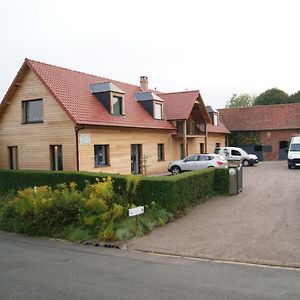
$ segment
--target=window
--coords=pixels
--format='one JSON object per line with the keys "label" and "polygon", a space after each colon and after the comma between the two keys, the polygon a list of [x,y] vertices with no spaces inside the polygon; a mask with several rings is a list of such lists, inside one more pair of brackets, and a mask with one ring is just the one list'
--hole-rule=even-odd
{"label": "window", "polygon": [[272,152],[272,145],[263,145],[263,152]]}
{"label": "window", "polygon": [[101,166],[105,166],[109,165],[109,145],[94,145],[94,163],[95,167]]}
{"label": "window", "polygon": [[62,145],[50,145],[50,164],[51,170],[63,170],[63,160],[62,149]]}
{"label": "window", "polygon": [[200,155],[199,157],[199,161],[208,161],[213,159],[215,157],[208,155]]}
{"label": "window", "polygon": [[203,154],[204,152],[204,143],[200,143],[200,153]]}
{"label": "window", "polygon": [[112,114],[115,115],[123,115],[123,114],[122,97],[114,96],[112,98]]}
{"label": "window", "polygon": [[10,169],[18,169],[18,147],[16,146],[9,146],[8,149],[9,166]]}
{"label": "window", "polygon": [[158,161],[163,161],[165,160],[164,155],[164,144],[158,144]]}
{"label": "window", "polygon": [[214,121],[213,119],[214,126],[218,126],[219,124],[219,115],[218,114],[214,114]]}
{"label": "window", "polygon": [[190,156],[184,160],[187,162],[192,161],[198,161],[199,160],[198,155],[191,155],[193,156]]}
{"label": "window", "polygon": [[43,122],[43,101],[42,99],[39,99],[35,100],[23,101],[22,103],[23,123],[39,123]]}
{"label": "window", "polygon": [[160,119],[161,121],[162,117],[162,104],[158,103],[154,103],[154,118],[156,119]]}
{"label": "window", "polygon": [[221,144],[220,143],[216,143],[215,146],[216,148],[220,148]]}
{"label": "window", "polygon": [[241,156],[241,153],[239,151],[235,150],[231,150],[231,155],[240,156]]}

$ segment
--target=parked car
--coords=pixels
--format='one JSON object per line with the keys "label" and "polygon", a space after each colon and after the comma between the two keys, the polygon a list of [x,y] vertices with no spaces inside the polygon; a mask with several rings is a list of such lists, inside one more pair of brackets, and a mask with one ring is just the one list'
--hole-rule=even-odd
{"label": "parked car", "polygon": [[215,153],[219,154],[225,158],[229,161],[239,161],[241,162],[243,166],[253,166],[254,164],[258,164],[258,158],[257,156],[253,154],[249,154],[241,148],[235,147],[220,147],[215,149]]}
{"label": "parked car", "polygon": [[288,168],[290,169],[293,167],[300,167],[300,136],[296,136],[298,137],[293,137],[290,142],[290,144],[288,150]]}
{"label": "parked car", "polygon": [[209,168],[228,168],[228,164],[227,160],[223,157],[219,155],[215,154],[193,154],[181,160],[171,161],[168,166],[168,171],[172,173],[174,175],[178,174],[182,172],[202,169]]}

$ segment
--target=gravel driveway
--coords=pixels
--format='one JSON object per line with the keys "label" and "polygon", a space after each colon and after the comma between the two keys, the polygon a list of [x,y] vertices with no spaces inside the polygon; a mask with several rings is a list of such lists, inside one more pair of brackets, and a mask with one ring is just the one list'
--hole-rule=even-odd
{"label": "gravel driveway", "polygon": [[257,166],[244,168],[244,183],[243,192],[236,196],[222,197],[216,197],[194,208],[188,215],[152,232],[148,235],[125,244],[128,249],[196,257],[255,263],[300,267],[300,169],[288,170],[286,161],[277,161],[275,162],[262,162]]}

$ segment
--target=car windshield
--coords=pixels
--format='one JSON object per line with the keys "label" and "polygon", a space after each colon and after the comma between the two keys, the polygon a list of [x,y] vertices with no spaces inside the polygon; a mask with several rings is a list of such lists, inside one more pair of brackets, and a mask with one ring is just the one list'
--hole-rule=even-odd
{"label": "car windshield", "polygon": [[242,155],[248,155],[248,153],[243,149],[240,150],[240,151]]}
{"label": "car windshield", "polygon": [[300,144],[291,144],[290,147],[290,151],[300,151]]}

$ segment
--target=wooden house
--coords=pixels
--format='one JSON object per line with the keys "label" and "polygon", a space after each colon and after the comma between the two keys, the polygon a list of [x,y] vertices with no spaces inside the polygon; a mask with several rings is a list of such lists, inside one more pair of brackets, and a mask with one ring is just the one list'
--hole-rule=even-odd
{"label": "wooden house", "polygon": [[179,93],[162,93],[148,89],[148,79],[145,75],[140,78],[140,86],[132,85],[27,59],[24,62],[0,105],[0,168],[20,169],[75,170],[127,174],[132,173],[137,174],[166,172],[168,161],[196,152],[214,150],[209,148],[209,132],[207,128],[211,121],[199,91],[191,91]]}

